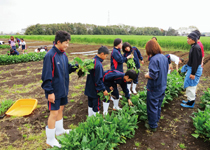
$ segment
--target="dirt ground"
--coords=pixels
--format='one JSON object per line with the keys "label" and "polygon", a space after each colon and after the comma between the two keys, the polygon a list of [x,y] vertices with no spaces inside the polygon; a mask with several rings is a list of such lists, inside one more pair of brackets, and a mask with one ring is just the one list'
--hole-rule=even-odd
{"label": "dirt ground", "polygon": [[[31,115],[23,117],[18,117],[6,116],[4,119],[0,120],[0,150],[9,149],[47,149],[45,142],[46,139],[45,134],[45,128],[49,114],[47,107],[47,101],[44,95],[44,91],[41,87],[41,77],[43,61],[0,66],[0,85],[1,89],[0,102],[9,99],[16,100],[21,99],[34,98],[38,100],[38,106]],[[162,109],[162,115],[157,132],[153,133],[149,132],[144,126],[144,122],[140,122],[136,131],[135,137],[126,141],[126,144],[120,144],[117,149],[124,150],[138,149],[145,150],[169,150],[181,149],[179,144],[184,144],[187,150],[207,150],[210,146],[210,142],[204,142],[204,140],[199,138],[197,139],[191,136],[195,129],[194,129],[191,117],[193,112],[199,108],[199,104],[200,98],[205,90],[209,87],[210,80],[209,76],[210,72],[209,68],[210,62],[210,55],[205,55],[203,74],[199,83],[195,108],[193,109],[185,109],[180,106],[181,101],[186,98],[183,96],[184,92],[180,94],[178,98],[176,98]],[[64,128],[75,128],[79,122],[85,121],[87,116],[87,96],[84,95],[84,92],[86,77],[78,78],[76,73],[71,73],[70,78],[69,93],[68,98],[69,102],[66,107],[64,113],[65,118],[64,123]],[[92,45],[70,44],[67,51],[70,62],[75,57],[79,57],[83,59],[95,57],[91,55],[86,56],[81,54],[72,55],[71,52],[80,52],[96,50],[101,46],[99,45]],[[144,77],[145,72],[147,72],[149,63],[146,59],[147,57],[144,49],[140,49],[141,52],[144,58],[145,64],[141,66],[141,72],[139,78],[139,83],[136,90],[141,90],[146,85],[147,81]],[[28,48],[27,52],[32,52],[38,47],[47,45],[49,50],[52,46],[52,42],[32,41],[26,41]],[[166,51],[162,52],[165,54],[172,53],[186,60],[180,66],[187,63],[188,56],[188,52],[180,51]],[[110,69],[110,57],[103,61],[104,70]],[[0,54],[5,54],[9,49],[1,49]],[[108,111],[111,112],[112,102]],[[19,48],[18,52],[22,52]],[[126,64],[123,68],[126,69]],[[108,48],[112,48],[110,45]]]}

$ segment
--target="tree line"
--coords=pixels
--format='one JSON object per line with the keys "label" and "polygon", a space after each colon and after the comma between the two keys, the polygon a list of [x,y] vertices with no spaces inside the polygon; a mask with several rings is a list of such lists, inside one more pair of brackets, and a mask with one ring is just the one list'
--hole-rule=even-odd
{"label": "tree line", "polygon": [[60,30],[64,30],[68,32],[73,35],[155,35],[153,36],[160,35],[158,36],[164,35],[171,36],[175,36],[179,35],[177,30],[170,28],[166,31],[167,30],[160,29],[157,27],[137,27],[126,25],[119,25],[101,26],[92,24],[72,23],[61,23],[59,24],[40,24],[32,25],[26,28],[25,35],[55,35],[56,31]]}

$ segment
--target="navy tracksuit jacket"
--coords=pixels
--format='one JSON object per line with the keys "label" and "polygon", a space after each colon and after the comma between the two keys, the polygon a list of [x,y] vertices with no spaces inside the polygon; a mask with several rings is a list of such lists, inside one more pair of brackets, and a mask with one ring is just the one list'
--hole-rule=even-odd
{"label": "navy tracksuit jacket", "polygon": [[95,63],[94,69],[93,69],[89,72],[91,73],[87,75],[86,85],[85,90],[85,95],[87,95],[89,97],[94,98],[98,98],[98,97],[97,93],[101,91],[105,91],[105,87],[102,78],[103,80],[103,75],[104,73],[102,64],[103,60],[99,57],[96,55],[94,58],[94,65]]}
{"label": "navy tracksuit jacket", "polygon": [[169,64],[168,63],[168,59],[162,54],[156,54],[155,56],[151,57],[149,65],[149,76],[153,79],[148,79],[147,88],[147,111],[149,124],[151,128],[157,128],[157,123],[159,120],[160,119],[161,107],[162,102],[165,95],[165,91],[167,84],[167,76]]}
{"label": "navy tracksuit jacket", "polygon": [[127,88],[127,83],[124,79],[125,74],[124,73],[117,70],[108,70],[104,72],[103,81],[107,91],[109,92],[111,91],[110,89],[111,85],[114,89],[112,93],[112,95],[116,97],[116,99],[119,99],[119,93],[117,88],[117,84],[121,84],[120,85],[122,89],[125,94],[125,96],[128,100],[130,97],[129,90]]}
{"label": "navy tracksuit jacket", "polygon": [[[142,62],[143,58],[139,50],[137,49],[139,48],[133,47],[132,46],[132,50],[128,52],[126,51],[123,56],[125,57],[129,56],[133,51],[134,57],[133,59],[136,65],[136,68],[139,69],[140,67],[140,65],[139,58]],[[132,81],[136,84],[138,84],[138,80],[139,72],[137,75],[137,78],[134,80]],[[132,82],[128,82],[129,84]],[[130,69],[132,68],[127,68]],[[126,61],[127,63],[127,60]]]}
{"label": "navy tracksuit jacket", "polygon": [[76,67],[68,63],[68,58],[65,53],[58,50],[54,45],[51,50],[45,55],[43,63],[42,78],[43,83],[42,83],[41,87],[45,90],[45,95],[47,99],[49,94],[55,93],[55,99],[59,99],[67,96],[68,95],[69,87],[69,74],[77,70],[78,65],[76,65]]}
{"label": "navy tracksuit jacket", "polygon": [[117,49],[114,47],[111,54],[111,70],[119,70],[117,71],[123,72],[123,63],[127,61],[127,58],[123,57],[121,53],[120,49]]}
{"label": "navy tracksuit jacket", "polygon": [[169,65],[170,63],[171,65],[171,62],[170,55],[168,54],[164,55],[167,57]]}

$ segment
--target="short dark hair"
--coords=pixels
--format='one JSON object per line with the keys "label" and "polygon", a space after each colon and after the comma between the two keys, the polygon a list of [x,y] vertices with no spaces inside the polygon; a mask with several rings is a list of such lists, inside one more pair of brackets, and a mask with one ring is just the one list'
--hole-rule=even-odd
{"label": "short dark hair", "polygon": [[22,37],[21,40],[24,40]]}
{"label": "short dark hair", "polygon": [[127,73],[126,71],[125,76],[129,76],[129,78],[133,80],[137,78],[137,74],[135,70],[127,70]]}
{"label": "short dark hair", "polygon": [[98,50],[98,54],[104,53],[105,54],[109,54],[109,49],[105,46],[101,46]]}
{"label": "short dark hair", "polygon": [[114,47],[120,44],[122,41],[120,38],[116,38],[114,41]]}
{"label": "short dark hair", "polygon": [[180,58],[179,58],[183,63],[184,61],[184,59]]}
{"label": "short dark hair", "polygon": [[152,39],[155,38],[157,42],[157,38],[156,37],[152,37]]}
{"label": "short dark hair", "polygon": [[128,52],[124,49],[127,47],[131,47],[130,48],[131,51],[132,49],[131,45],[127,42],[125,42],[124,44],[123,42],[122,50],[124,53]]}
{"label": "short dark hair", "polygon": [[157,41],[153,40],[151,40],[147,42],[145,47],[147,55],[149,56],[152,55],[153,56],[159,53],[163,54],[162,53],[162,51],[160,46]]}
{"label": "short dark hair", "polygon": [[10,52],[13,53],[14,51],[14,49],[10,49]]}
{"label": "short dark hair", "polygon": [[71,39],[70,34],[68,32],[64,31],[60,31],[62,30],[58,31],[57,30],[55,37],[55,43],[56,45],[59,40],[61,43],[68,40],[70,41]]}

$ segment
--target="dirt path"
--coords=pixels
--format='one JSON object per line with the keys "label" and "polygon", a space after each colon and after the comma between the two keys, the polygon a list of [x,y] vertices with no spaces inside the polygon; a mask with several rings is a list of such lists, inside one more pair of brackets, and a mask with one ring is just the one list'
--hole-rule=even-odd
{"label": "dirt path", "polygon": [[[0,83],[1,91],[0,102],[9,99],[16,100],[22,98],[36,98],[38,101],[38,106],[30,116],[22,117],[6,117],[2,120],[0,120],[0,149],[46,149],[45,140],[45,128],[49,114],[46,103],[47,101],[44,96],[44,92],[41,88],[41,76],[43,61],[38,62],[33,62],[0,66]],[[210,145],[209,142],[204,142],[203,139],[196,139],[190,135],[195,131],[190,117],[193,111],[197,111],[199,107],[198,103],[203,92],[209,85],[210,79],[204,76],[209,76],[209,69],[207,68],[209,64],[210,55],[207,55],[204,62],[204,75],[201,80],[199,85],[196,102],[196,105],[194,109],[184,109],[180,107],[181,100],[184,99],[183,94],[180,94],[178,98],[176,98],[162,109],[162,115],[157,132],[153,134],[146,130],[143,122],[139,123],[139,127],[136,131],[135,137],[131,139],[128,139],[126,144],[123,144],[118,147],[120,150],[127,149],[153,149],[157,150],[170,149],[179,149],[179,144],[184,144],[188,149],[193,150],[195,149],[204,150],[208,149]],[[78,79],[76,73],[71,73],[70,78],[69,94],[68,96],[69,102],[65,109],[64,116],[65,116],[64,123],[65,128],[69,127],[74,128],[78,123],[86,120],[87,110],[87,98],[84,94],[84,92],[86,77]],[[91,45],[71,44],[67,50],[68,56],[70,61],[75,57],[81,57],[82,59],[91,58],[94,56],[85,56],[80,54],[72,55],[69,53],[74,52],[78,52],[96,50],[101,46],[99,45]],[[141,72],[139,78],[139,82],[137,90],[141,90],[145,86],[147,81],[144,77],[145,72],[147,72],[147,67],[149,62],[145,60],[145,65],[141,66]],[[182,65],[187,62],[188,52],[176,52],[166,51],[163,53],[172,53],[186,59]],[[41,42],[29,41],[30,46],[50,45],[52,42]],[[104,70],[110,69],[110,57],[103,62]],[[145,50],[141,50],[142,55],[146,60]],[[112,104],[111,102],[109,111],[111,112]],[[28,51],[33,51],[33,48]],[[126,68],[125,63],[123,68]]]}

